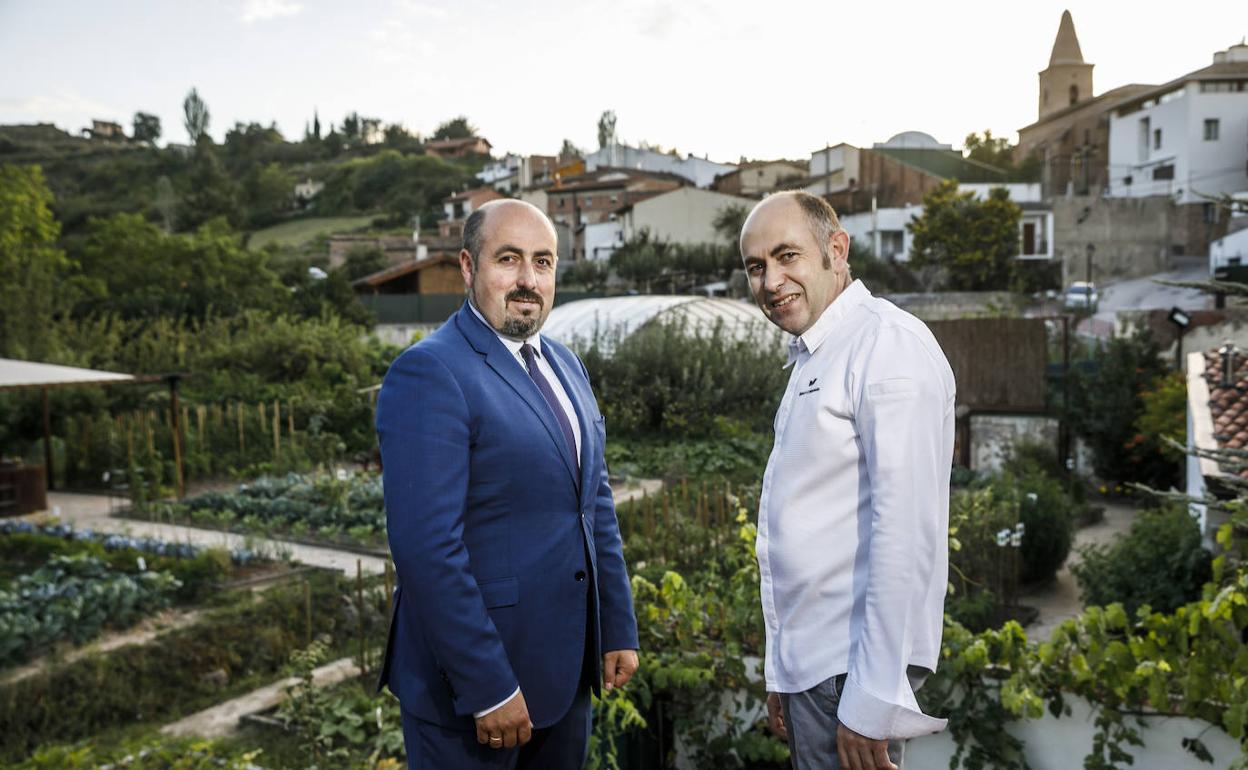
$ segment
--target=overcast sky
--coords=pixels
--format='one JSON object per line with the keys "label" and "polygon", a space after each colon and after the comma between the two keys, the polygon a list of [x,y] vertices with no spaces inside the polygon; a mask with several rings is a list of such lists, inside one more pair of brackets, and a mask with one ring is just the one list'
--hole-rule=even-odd
{"label": "overcast sky", "polygon": [[316,108],[324,126],[354,111],[428,135],[445,119],[466,114],[499,152],[555,153],[565,137],[584,148],[595,148],[597,116],[607,108],[618,113],[617,134],[627,142],[645,141],[722,161],[776,157],[807,158],[813,149],[843,141],[865,147],[905,130],[922,130],[958,147],[968,132],[986,129],[1010,137],[1037,117],[1037,72],[1045,67],[1064,7],[1071,9],[1085,59],[1093,64],[1096,94],[1128,82],[1161,83],[1211,63],[1212,54],[1248,36],[1248,2],[1196,0],[1180,3],[1035,2],[791,2],[787,0],[636,0],[352,0],[222,0],[211,2],[156,0],[0,0],[0,123],[51,122],[75,132],[97,117],[130,125],[135,110],[160,115],[166,141],[184,142],[181,101],[194,85],[211,111],[210,133],[219,140],[236,121],[275,122],[287,138],[299,138]]}

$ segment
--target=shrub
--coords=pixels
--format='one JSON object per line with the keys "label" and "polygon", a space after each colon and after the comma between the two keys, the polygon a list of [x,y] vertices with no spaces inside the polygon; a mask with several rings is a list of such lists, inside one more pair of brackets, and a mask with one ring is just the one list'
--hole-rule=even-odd
{"label": "shrub", "polygon": [[1080,585],[1085,605],[1123,604],[1129,615],[1134,615],[1137,608],[1147,604],[1155,611],[1168,613],[1200,597],[1202,585],[1211,578],[1211,555],[1202,547],[1198,524],[1184,507],[1172,506],[1142,513],[1132,525],[1129,532],[1109,545],[1091,545],[1080,549],[1081,562],[1071,567]]}
{"label": "shrub", "polygon": [[609,333],[596,334],[580,351],[607,421],[608,434],[614,437],[664,436],[697,439],[722,435],[725,420],[751,431],[769,431],[789,374],[776,335],[762,334],[736,340],[721,324],[698,336],[681,321],[654,322],[622,339]]}
{"label": "shrub", "polygon": [[1019,522],[1025,527],[1020,550],[1021,560],[1020,580],[1031,583],[1051,580],[1067,559],[1073,542],[1075,523],[1082,507],[1074,501],[1062,483],[1043,473],[1034,471],[1017,474],[1008,470],[993,481],[992,486],[999,498],[1013,500],[1017,506]]}

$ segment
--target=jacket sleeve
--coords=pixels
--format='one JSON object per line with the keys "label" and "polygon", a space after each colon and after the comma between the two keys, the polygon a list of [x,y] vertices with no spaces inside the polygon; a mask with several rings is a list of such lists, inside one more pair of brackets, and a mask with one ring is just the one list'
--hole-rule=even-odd
{"label": "jacket sleeve", "polygon": [[[622,541],[605,459],[601,452],[594,460],[599,463],[600,470],[593,511],[593,526],[595,555],[598,571],[602,652],[639,648],[639,640],[629,577],[623,553]],[[588,374],[578,356],[577,362],[588,383]],[[602,444],[605,449],[605,425]]]}
{"label": "jacket sleeve", "polygon": [[941,731],[947,722],[922,714],[908,680],[907,669],[913,647],[913,633],[909,626],[934,576],[938,550],[948,548],[937,491],[942,488],[938,474],[949,474],[950,458],[944,456],[944,421],[952,403],[943,372],[912,330],[884,327],[869,348],[857,382],[855,419],[867,470],[872,511],[863,619],[852,642],[848,674],[838,709],[838,719],[855,732],[873,739],[909,738]]}
{"label": "jacket sleeve", "polygon": [[453,690],[456,713],[467,717],[507,699],[519,686],[497,630],[487,612],[482,595],[472,571],[463,537],[469,471],[470,415],[462,389],[445,365],[434,355],[416,346],[406,351],[391,366],[379,394],[376,419],[382,457],[384,493],[389,543],[403,591],[401,612],[411,612]]}

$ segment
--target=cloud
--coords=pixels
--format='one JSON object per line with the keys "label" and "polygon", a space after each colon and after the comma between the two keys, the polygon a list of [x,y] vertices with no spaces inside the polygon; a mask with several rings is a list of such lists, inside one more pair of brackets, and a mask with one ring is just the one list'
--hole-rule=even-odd
{"label": "cloud", "polygon": [[281,17],[295,16],[303,10],[302,4],[293,0],[246,0],[243,5],[241,16],[241,20],[248,25],[258,21],[266,21]]}

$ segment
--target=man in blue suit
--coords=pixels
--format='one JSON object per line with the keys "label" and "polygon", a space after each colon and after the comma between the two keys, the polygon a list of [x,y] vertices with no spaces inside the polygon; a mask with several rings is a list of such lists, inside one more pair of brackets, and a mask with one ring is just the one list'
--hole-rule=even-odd
{"label": "man in blue suit", "polygon": [[604,458],[605,427],[581,361],[565,347],[538,334],[554,302],[557,233],[544,213],[527,203],[505,199],[481,206],[466,222],[459,260],[469,299],[447,323],[393,362],[379,395],[376,419],[382,456],[388,536],[399,579],[381,678],[401,702],[409,770],[454,770],[478,768],[581,768],[585,764],[590,726],[590,690],[623,686],[637,668],[638,638],[628,578]]}

